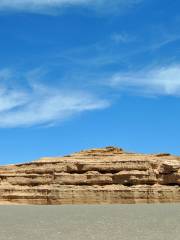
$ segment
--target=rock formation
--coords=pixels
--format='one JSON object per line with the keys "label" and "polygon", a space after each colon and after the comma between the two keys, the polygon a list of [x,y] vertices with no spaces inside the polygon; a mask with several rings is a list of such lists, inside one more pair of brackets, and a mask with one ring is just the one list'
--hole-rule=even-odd
{"label": "rock formation", "polygon": [[150,155],[129,153],[124,152],[121,148],[107,147],[106,148],[83,151],[62,157],[45,158],[29,163],[4,166],[0,166],[0,203],[3,204],[101,204],[106,203],[110,204],[121,203],[141,203],[180,202],[180,157],[169,155],[171,154],[154,154]]}

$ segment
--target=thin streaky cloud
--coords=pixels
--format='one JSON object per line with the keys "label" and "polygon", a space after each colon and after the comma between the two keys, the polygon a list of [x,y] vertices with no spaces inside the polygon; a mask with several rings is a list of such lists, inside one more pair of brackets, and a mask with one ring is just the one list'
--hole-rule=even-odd
{"label": "thin streaky cloud", "polygon": [[128,91],[128,90],[141,93],[144,95],[144,93],[149,95],[154,95],[158,96],[159,95],[180,96],[180,64],[173,64],[169,66],[157,66],[150,69],[146,69],[139,71],[134,71],[126,73],[121,73],[123,72],[116,73],[107,80],[104,82],[110,87],[124,91]]}
{"label": "thin streaky cloud", "polygon": [[163,40],[162,38],[159,42],[158,40],[157,42],[152,44],[149,48],[149,50],[157,50],[167,45],[175,42],[180,40],[180,34],[171,34],[167,35]]}
{"label": "thin streaky cloud", "polygon": [[2,85],[0,88],[0,128],[15,127],[22,127],[38,125],[49,125],[56,124],[82,112],[96,110],[105,108],[110,105],[109,101],[100,98],[88,92],[68,89],[64,90],[43,85],[36,82],[32,81],[32,85],[29,86],[29,88],[23,88],[19,89],[19,87],[9,88],[8,85]]}
{"label": "thin streaky cloud", "polygon": [[68,50],[63,53],[59,54],[57,53],[56,57],[56,61],[67,63],[72,65],[76,65],[90,67],[94,67],[99,68],[103,66],[106,66],[114,64],[121,63],[127,66],[130,65],[134,65],[134,61],[132,64],[130,59],[145,53],[158,52],[162,48],[174,43],[176,41],[180,40],[180,34],[173,34],[169,32],[165,34],[156,37],[147,41],[147,39],[143,39],[140,35],[134,35],[131,31],[131,33],[122,32],[118,32],[113,33],[105,39],[89,45]]}
{"label": "thin streaky cloud", "polygon": [[117,10],[117,7],[122,8],[127,7],[131,7],[136,5],[143,1],[144,0],[116,0],[112,1],[106,0],[25,0],[27,1],[21,0],[1,0],[0,3],[0,11],[9,11],[7,10],[14,11],[20,11],[40,13],[52,13],[53,9],[57,14],[61,8],[74,6],[81,7],[88,7],[101,10],[109,11],[113,10],[113,11]]}
{"label": "thin streaky cloud", "polygon": [[112,33],[111,39],[112,41],[118,44],[119,43],[128,43],[133,42],[137,39],[134,38],[136,37],[130,36],[126,33],[114,33],[113,35]]}

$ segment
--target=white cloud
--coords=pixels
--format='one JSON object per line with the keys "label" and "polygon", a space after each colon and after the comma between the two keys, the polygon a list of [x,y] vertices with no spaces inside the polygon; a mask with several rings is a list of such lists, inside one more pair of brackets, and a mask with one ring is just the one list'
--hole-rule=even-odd
{"label": "white cloud", "polygon": [[143,0],[115,0],[111,1],[107,0],[1,0],[0,3],[0,9],[1,11],[8,10],[18,11],[35,12],[47,13],[51,13],[52,10],[57,10],[63,7],[77,6],[90,7],[98,9],[110,10],[113,9],[115,10],[118,7],[127,7],[135,5],[142,1]]}
{"label": "white cloud", "polygon": [[10,87],[8,83],[0,85],[0,127],[15,127],[50,124],[54,124],[64,120],[71,116],[82,112],[105,108],[109,105],[108,101],[100,99],[92,94],[85,92],[73,90],[63,90],[56,88],[52,88],[48,86],[41,85],[33,82],[28,88],[19,89],[19,87]]}
{"label": "white cloud", "polygon": [[165,95],[180,96],[180,66],[179,64],[175,64],[173,65],[161,67],[155,67],[151,69],[147,69],[140,71],[136,72],[124,73],[120,73],[114,74],[111,78],[106,81],[107,84],[114,88],[118,88],[122,90],[128,90],[145,94],[160,95]]}
{"label": "white cloud", "polygon": [[[28,87],[21,88],[17,86],[13,86],[9,73],[11,72],[8,69],[0,71],[0,78],[2,75],[4,81],[0,81],[0,127],[16,127],[40,125],[56,124],[82,112],[105,108],[110,105],[109,101],[104,100],[91,93],[69,89],[63,90],[57,87],[55,88],[38,83],[37,80],[42,73],[42,71],[34,70],[22,75],[27,77],[29,82]],[[119,91],[133,92],[147,96],[151,95],[156,96],[166,95],[169,96],[180,96],[180,63],[167,66],[150,68],[139,71],[134,71],[125,73],[119,72],[104,80],[104,84],[109,87],[109,86]],[[36,80],[30,79],[35,77]],[[8,83],[10,77],[10,85]],[[3,73],[8,73],[8,74],[1,74]]]}
{"label": "white cloud", "polygon": [[113,35],[112,33],[111,39],[116,43],[127,43],[135,41],[135,37],[131,36],[127,35],[129,34],[123,33],[114,33]]}

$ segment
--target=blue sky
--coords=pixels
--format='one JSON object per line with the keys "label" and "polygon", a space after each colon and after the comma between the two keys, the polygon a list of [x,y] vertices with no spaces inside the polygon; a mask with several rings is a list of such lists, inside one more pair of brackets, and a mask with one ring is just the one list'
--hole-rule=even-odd
{"label": "blue sky", "polygon": [[0,147],[1,151],[0,164],[30,161],[43,156],[53,156],[62,155],[88,148],[110,145],[119,146],[127,150],[147,153],[154,152],[169,152],[180,155],[180,41],[180,2],[176,0],[112,0],[50,0],[1,0],[0,5]]}

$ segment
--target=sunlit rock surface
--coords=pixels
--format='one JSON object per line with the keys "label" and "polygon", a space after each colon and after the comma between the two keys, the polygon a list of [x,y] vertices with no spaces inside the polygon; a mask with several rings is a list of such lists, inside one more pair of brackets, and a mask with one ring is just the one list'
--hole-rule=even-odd
{"label": "sunlit rock surface", "polygon": [[164,153],[148,155],[142,154],[128,153],[119,148],[109,147],[99,149],[94,149],[83,151],[62,157],[44,158],[38,160],[30,163],[4,166],[0,166],[0,203],[3,204],[94,204],[137,203],[180,202],[180,157]]}

